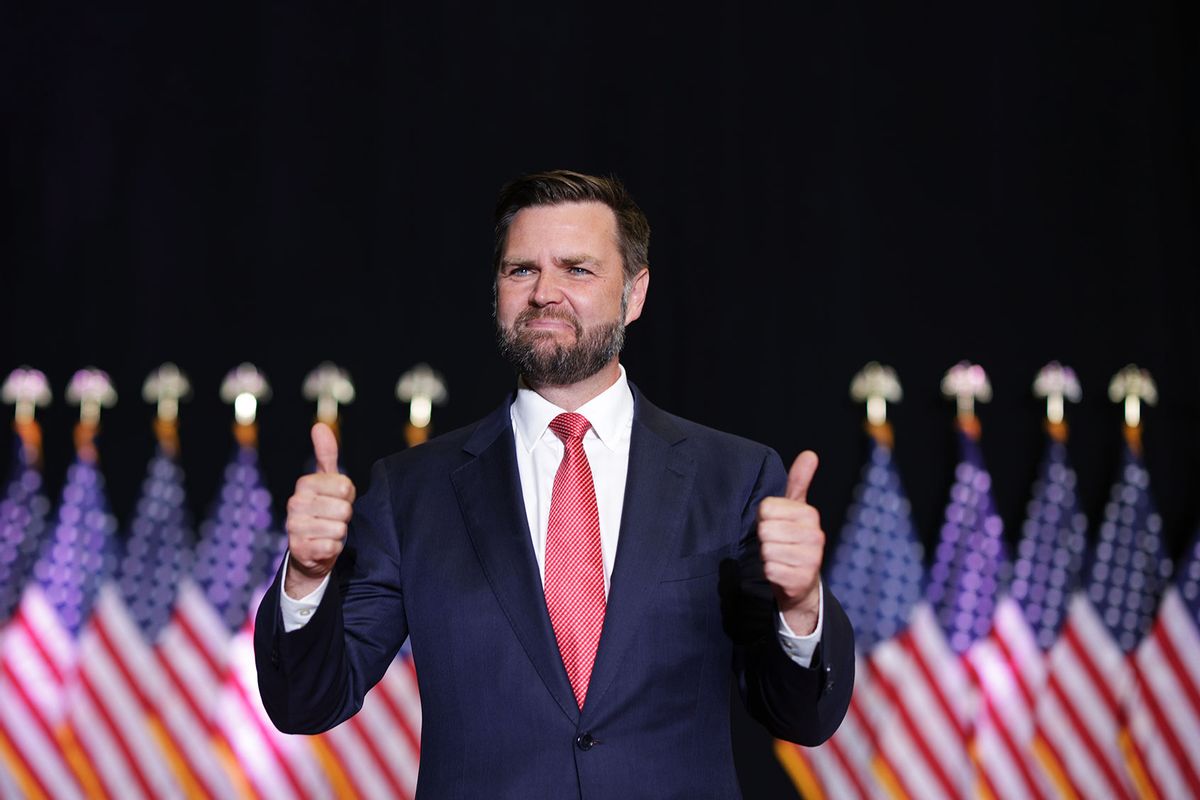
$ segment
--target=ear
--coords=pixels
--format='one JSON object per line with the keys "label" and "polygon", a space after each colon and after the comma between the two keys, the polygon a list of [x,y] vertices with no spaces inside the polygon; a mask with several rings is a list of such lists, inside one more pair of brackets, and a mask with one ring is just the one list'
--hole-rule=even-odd
{"label": "ear", "polygon": [[626,325],[639,318],[646,299],[649,281],[649,271],[647,267],[643,267],[641,271],[633,279],[628,300],[625,321]]}

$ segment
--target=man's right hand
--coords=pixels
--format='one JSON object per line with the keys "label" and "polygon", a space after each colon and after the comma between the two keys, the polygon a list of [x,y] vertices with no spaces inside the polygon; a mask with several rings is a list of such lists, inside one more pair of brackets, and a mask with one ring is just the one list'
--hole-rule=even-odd
{"label": "man's right hand", "polygon": [[288,538],[289,557],[284,589],[287,595],[294,599],[301,599],[316,589],[332,569],[344,546],[356,491],[350,479],[338,472],[338,445],[333,431],[325,423],[315,423],[311,435],[317,468],[315,473],[303,476],[297,482],[294,494],[288,499],[286,527]]}

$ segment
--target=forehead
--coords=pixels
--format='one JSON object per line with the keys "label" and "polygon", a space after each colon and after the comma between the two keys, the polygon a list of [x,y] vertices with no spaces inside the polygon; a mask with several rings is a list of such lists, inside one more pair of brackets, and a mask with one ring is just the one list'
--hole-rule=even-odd
{"label": "forehead", "polygon": [[575,202],[544,206],[531,206],[518,212],[511,223],[505,243],[504,258],[531,258],[549,250],[561,255],[563,251],[585,253],[599,259],[617,253],[617,229],[615,215],[611,208],[600,202]]}

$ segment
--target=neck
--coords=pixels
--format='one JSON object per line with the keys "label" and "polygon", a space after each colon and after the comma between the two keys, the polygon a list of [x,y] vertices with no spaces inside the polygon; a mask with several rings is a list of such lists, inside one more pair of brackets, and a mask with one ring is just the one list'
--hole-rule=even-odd
{"label": "neck", "polygon": [[618,360],[615,356],[606,366],[596,373],[581,381],[567,385],[533,384],[526,380],[526,385],[546,400],[566,411],[573,412],[586,403],[613,385],[621,375]]}

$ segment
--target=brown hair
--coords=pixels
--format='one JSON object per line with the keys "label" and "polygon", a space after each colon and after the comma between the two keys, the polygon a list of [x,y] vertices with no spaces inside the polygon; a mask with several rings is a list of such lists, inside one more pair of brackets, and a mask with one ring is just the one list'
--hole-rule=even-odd
{"label": "brown hair", "polygon": [[536,206],[548,206],[578,202],[600,202],[612,209],[616,218],[618,245],[622,254],[624,275],[627,284],[643,267],[647,267],[650,227],[645,215],[619,180],[615,176],[599,177],[566,170],[555,170],[521,176],[505,185],[501,190],[495,210],[494,271],[499,271],[510,225],[518,212],[525,208]]}

